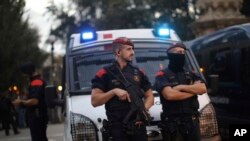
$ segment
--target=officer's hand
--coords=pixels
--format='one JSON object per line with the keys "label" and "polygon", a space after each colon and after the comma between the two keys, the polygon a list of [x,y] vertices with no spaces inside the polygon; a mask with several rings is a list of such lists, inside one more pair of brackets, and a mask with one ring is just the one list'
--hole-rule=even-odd
{"label": "officer's hand", "polygon": [[131,102],[130,96],[129,96],[128,92],[122,89],[116,88],[112,90],[114,91],[112,92],[114,92],[117,97],[118,95],[119,100],[128,100],[128,102]]}
{"label": "officer's hand", "polygon": [[15,106],[20,106],[21,100],[19,99],[17,99],[11,103]]}
{"label": "officer's hand", "polygon": [[142,121],[141,121],[136,121],[135,123],[135,127],[136,125],[139,129],[140,127],[143,123]]}

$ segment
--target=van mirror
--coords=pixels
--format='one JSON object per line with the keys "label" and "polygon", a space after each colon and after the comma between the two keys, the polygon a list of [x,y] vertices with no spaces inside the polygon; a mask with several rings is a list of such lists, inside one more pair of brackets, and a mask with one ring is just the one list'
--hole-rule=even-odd
{"label": "van mirror", "polygon": [[54,102],[56,98],[57,100],[57,95],[56,86],[52,85],[48,85],[50,86],[46,86],[45,91],[45,96],[48,108],[49,107],[50,108],[54,108],[55,107],[55,103]]}
{"label": "van mirror", "polygon": [[216,94],[218,90],[219,80],[219,75],[215,74],[210,75],[207,77],[209,77],[208,92],[210,94]]}

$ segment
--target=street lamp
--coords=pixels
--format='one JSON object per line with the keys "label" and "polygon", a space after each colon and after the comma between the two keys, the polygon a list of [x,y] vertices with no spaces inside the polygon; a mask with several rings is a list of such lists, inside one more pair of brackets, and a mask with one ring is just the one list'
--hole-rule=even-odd
{"label": "street lamp", "polygon": [[48,39],[47,40],[47,44],[48,42],[51,46],[51,71],[50,80],[52,81],[50,81],[53,85],[53,81],[54,67],[54,44],[56,40],[56,37],[54,35],[50,35]]}
{"label": "street lamp", "polygon": [[55,65],[54,64],[54,44],[56,40],[56,37],[53,35],[49,36],[49,37],[47,41],[51,46],[51,66]]}

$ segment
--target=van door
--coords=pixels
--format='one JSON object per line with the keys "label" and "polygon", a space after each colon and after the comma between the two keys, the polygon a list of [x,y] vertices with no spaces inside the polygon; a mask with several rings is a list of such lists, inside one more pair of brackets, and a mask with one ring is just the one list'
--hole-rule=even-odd
{"label": "van door", "polygon": [[238,110],[236,111],[238,114],[238,115],[243,123],[250,123],[250,113],[248,107],[250,107],[250,102],[249,104],[250,98],[250,87],[249,89],[250,83],[250,39],[250,35],[243,31],[236,36],[235,35],[234,41],[238,41],[235,43],[237,44],[234,49],[234,53],[235,59],[238,63],[235,67],[238,67],[239,70],[237,74],[238,76],[238,82],[240,86],[240,89],[238,90],[238,94],[236,99],[238,103],[237,102]]}
{"label": "van door", "polygon": [[248,51],[246,46],[247,44],[243,45],[243,42],[247,42],[248,38],[244,38],[247,36],[243,36],[244,32],[243,30],[234,30],[233,34],[229,34],[221,39],[221,43],[213,46],[209,47],[214,49],[210,53],[210,61],[212,61],[211,66],[209,73],[214,74],[219,74],[219,89],[217,94],[211,97],[212,102],[215,104],[216,109],[219,120],[223,122],[223,124],[234,124],[245,123],[250,121],[248,109],[249,105],[250,106],[249,102],[250,98],[249,92],[242,82],[247,82],[250,80],[245,80],[246,77],[248,77],[248,73],[243,69],[249,69],[247,63],[245,59],[248,57],[247,52]]}

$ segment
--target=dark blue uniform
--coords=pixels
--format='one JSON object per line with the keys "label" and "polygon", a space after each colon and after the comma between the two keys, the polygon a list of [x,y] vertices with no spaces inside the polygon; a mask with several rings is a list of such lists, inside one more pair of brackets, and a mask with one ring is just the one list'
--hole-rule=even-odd
{"label": "dark blue uniform", "polygon": [[18,134],[19,133],[17,127],[17,123],[15,119],[16,115],[15,117],[15,109],[13,105],[12,104],[11,99],[5,96],[0,96],[0,111],[1,115],[0,120],[2,123],[4,130],[5,128],[5,133],[8,137],[9,133],[10,126],[11,124],[14,132],[14,134]]}
{"label": "dark blue uniform", "polygon": [[161,92],[162,92],[163,88],[168,86],[173,87],[178,85],[183,84],[187,85],[192,84],[196,81],[200,80],[204,82],[199,76],[189,71],[185,71],[185,70],[177,72],[174,72],[169,69],[165,69],[164,71],[159,71],[156,76],[156,78],[155,85],[156,89],[160,95],[160,99],[162,104],[163,113],[162,114],[162,125],[164,140],[173,141],[179,140],[186,141],[199,141],[200,139],[199,123],[198,114],[199,103],[198,102],[197,95],[194,95],[194,96],[184,100],[176,101],[172,101],[166,100],[163,96]]}
{"label": "dark blue uniform", "polygon": [[[127,114],[130,109],[130,105],[128,101],[123,101],[119,100],[117,96],[115,96],[109,100],[105,105],[106,113],[108,119],[111,127],[110,132],[112,137],[112,141],[145,141],[147,140],[146,129],[145,125],[141,125],[141,126],[137,128],[135,134],[131,135],[126,134],[126,132],[122,124],[122,122],[124,118]],[[121,79],[124,79],[121,75],[119,66],[117,62],[115,62],[111,65],[106,67],[98,71],[96,75],[92,81],[92,88],[98,88],[102,90],[103,92],[107,92],[112,89],[116,88],[125,89],[123,85],[120,81],[107,71],[107,69],[117,76]],[[136,85],[142,89],[145,92],[151,88],[151,85],[148,79],[145,74],[136,67],[130,64],[129,64],[121,70],[126,79],[132,81],[132,83]],[[134,119],[136,118],[135,116]]]}
{"label": "dark blue uniform", "polygon": [[29,99],[35,98],[39,100],[39,101],[38,105],[32,106],[27,106],[27,110],[28,122],[30,129],[32,141],[46,141],[48,140],[46,134],[47,125],[48,121],[47,108],[45,101],[45,84],[43,80],[41,79],[39,75],[35,75],[37,76],[32,77],[30,82],[28,98]]}

